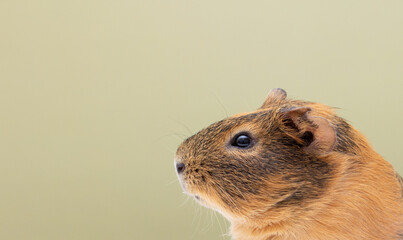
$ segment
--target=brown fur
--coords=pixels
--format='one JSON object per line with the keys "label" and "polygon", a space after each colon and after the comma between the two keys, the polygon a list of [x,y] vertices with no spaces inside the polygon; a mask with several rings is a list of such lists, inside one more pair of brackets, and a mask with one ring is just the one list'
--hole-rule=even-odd
{"label": "brown fur", "polygon": [[[231,234],[235,240],[308,239],[403,239],[403,215],[402,180],[390,164],[374,151],[363,135],[334,113],[333,109],[321,104],[287,99],[284,90],[274,89],[270,93],[262,107],[254,112],[239,114],[213,124],[187,139],[178,148],[175,158],[176,163],[185,163],[184,171],[178,174],[184,189],[204,205],[222,213],[231,223]],[[231,139],[239,133],[246,133],[252,137],[252,147],[241,149],[231,145]]]}

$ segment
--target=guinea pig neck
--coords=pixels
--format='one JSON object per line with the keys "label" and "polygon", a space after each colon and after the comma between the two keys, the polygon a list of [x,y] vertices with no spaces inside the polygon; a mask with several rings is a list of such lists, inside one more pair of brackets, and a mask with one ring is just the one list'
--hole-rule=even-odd
{"label": "guinea pig neck", "polygon": [[[267,240],[276,239],[280,240],[293,239],[380,239],[403,239],[403,220],[402,181],[391,165],[375,152],[366,140],[358,131],[354,130],[355,140],[358,147],[352,152],[331,152],[326,158],[337,167],[332,181],[323,197],[299,209],[290,209],[283,212],[283,217],[279,219],[277,209],[269,209],[263,218],[256,219],[250,218],[232,220],[231,233],[235,240]],[[274,215],[277,220],[272,220]]]}

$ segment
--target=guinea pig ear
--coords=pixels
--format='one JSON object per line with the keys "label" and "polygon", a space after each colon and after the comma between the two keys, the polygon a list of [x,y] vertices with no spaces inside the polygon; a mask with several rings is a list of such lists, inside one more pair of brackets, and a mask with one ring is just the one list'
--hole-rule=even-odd
{"label": "guinea pig ear", "polygon": [[275,104],[273,103],[278,103],[286,99],[287,95],[286,91],[280,88],[275,88],[271,90],[270,91],[263,104],[259,109],[263,109],[269,107],[269,106]]}
{"label": "guinea pig ear", "polygon": [[336,142],[336,136],[335,129],[331,125],[328,120],[322,117],[314,116],[310,116],[311,108],[307,107],[299,107],[282,111],[282,123],[286,134],[290,136],[303,146],[304,150],[312,154],[319,155],[328,153],[333,150]]}

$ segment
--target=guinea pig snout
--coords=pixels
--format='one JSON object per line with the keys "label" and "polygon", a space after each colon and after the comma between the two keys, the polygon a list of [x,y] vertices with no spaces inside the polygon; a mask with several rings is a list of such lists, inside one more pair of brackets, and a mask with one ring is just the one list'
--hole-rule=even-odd
{"label": "guinea pig snout", "polygon": [[185,168],[185,164],[181,162],[175,164],[177,173],[180,174],[184,172]]}

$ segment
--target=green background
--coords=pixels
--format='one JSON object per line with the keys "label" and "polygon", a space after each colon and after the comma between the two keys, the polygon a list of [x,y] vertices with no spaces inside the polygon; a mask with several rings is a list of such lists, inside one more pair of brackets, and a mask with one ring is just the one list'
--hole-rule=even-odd
{"label": "green background", "polygon": [[377,150],[403,174],[402,134],[403,66],[403,1],[342,0],[338,1],[275,1],[113,0],[73,0],[69,1],[45,0],[1,0],[0,8],[0,239],[17,240],[145,239],[210,240],[230,239],[226,235],[229,224],[218,215],[200,206],[182,192],[174,173],[173,154],[182,140],[211,123],[232,114],[253,110],[260,106],[271,87],[283,87],[292,98],[316,101],[340,108],[339,113],[367,136]]}

